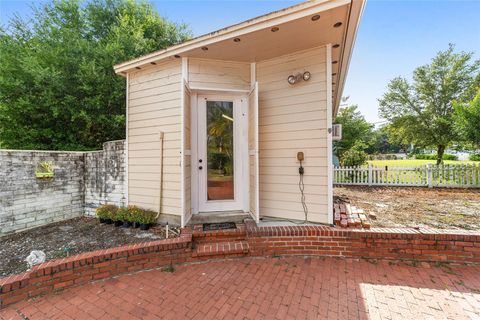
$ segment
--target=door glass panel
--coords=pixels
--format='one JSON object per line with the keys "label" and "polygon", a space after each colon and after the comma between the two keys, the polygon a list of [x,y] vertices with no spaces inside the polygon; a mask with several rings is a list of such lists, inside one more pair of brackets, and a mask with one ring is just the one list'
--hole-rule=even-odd
{"label": "door glass panel", "polygon": [[206,118],[207,138],[207,200],[230,200],[234,199],[234,140],[234,133],[233,102],[229,101],[207,101],[206,110],[207,114]]}

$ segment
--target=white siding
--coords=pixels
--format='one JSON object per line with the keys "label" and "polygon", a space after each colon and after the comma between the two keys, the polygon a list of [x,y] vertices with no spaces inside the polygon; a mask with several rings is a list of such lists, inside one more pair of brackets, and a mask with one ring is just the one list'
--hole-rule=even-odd
{"label": "white siding", "polygon": [[190,88],[222,89],[233,89],[250,90],[250,63],[249,63],[215,60],[197,59],[189,59],[189,68],[188,66],[189,76],[188,80]]}
{"label": "white siding", "polygon": [[[180,59],[149,67],[129,74],[128,144],[129,184],[128,182],[129,203],[157,211],[160,204],[160,192],[162,192],[161,207],[161,213],[181,215],[181,195],[180,188],[181,170],[180,166],[181,136],[181,85],[181,66]],[[160,156],[161,147],[159,132],[164,132],[163,153],[163,173],[161,169],[162,160]]]}
{"label": "white siding", "polygon": [[[260,182],[260,215],[303,220],[304,214],[300,199],[298,165],[296,153],[303,150],[305,156],[304,166],[305,172],[304,176],[306,200],[309,211],[308,220],[327,223],[327,185],[327,145],[326,62],[325,47],[320,47],[256,63],[257,79],[259,83],[259,112]],[[292,86],[288,84],[287,77],[292,73],[311,71],[311,78],[308,82],[302,81]]]}
{"label": "white siding", "polygon": [[192,214],[191,191],[191,139],[191,99],[190,92],[186,83],[182,82],[183,88],[183,114],[184,118],[183,122],[184,128],[183,138],[184,148],[183,146],[184,152],[183,158],[184,164],[183,170],[184,197],[183,195],[184,203],[184,209],[183,226],[187,223],[190,218]]}
{"label": "white siding", "polygon": [[248,150],[249,154],[248,159],[249,169],[249,207],[250,211],[254,217],[256,222],[259,222],[259,201],[258,168],[258,102],[258,82],[255,82],[253,89],[249,97],[248,127]]}

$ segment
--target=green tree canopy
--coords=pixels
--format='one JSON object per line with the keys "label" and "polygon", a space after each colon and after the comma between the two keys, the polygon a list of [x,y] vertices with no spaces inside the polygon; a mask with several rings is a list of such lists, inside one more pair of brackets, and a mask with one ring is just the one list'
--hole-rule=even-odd
{"label": "green tree canopy", "polygon": [[334,142],[337,151],[337,155],[342,163],[346,152],[354,147],[356,151],[363,151],[367,148],[367,143],[370,137],[373,126],[365,120],[364,116],[358,110],[358,106],[352,105],[340,109],[334,123],[342,124],[342,140]]}
{"label": "green tree canopy", "polygon": [[463,136],[466,142],[470,144],[475,148],[480,148],[480,89],[479,87],[477,94],[473,100],[468,103],[454,103],[455,113],[459,131],[459,134]]}
{"label": "green tree canopy", "polygon": [[113,65],[184,41],[191,36],[185,26],[173,23],[161,18],[150,4],[128,0],[102,0],[96,1],[56,0],[36,9],[31,20],[12,19],[7,27],[0,30],[0,139],[3,148],[40,149],[59,149],[80,150],[100,148],[104,141],[125,138],[125,80],[114,73]]}
{"label": "green tree canopy", "polygon": [[405,152],[408,148],[408,143],[405,145],[400,142],[394,135],[392,135],[390,126],[386,126],[384,125],[372,131],[370,137],[368,141],[367,153],[372,154],[378,153],[381,154],[392,153]]}
{"label": "green tree canopy", "polygon": [[396,130],[395,134],[400,141],[413,143],[423,147],[435,147],[437,151],[437,163],[441,163],[443,154],[447,147],[460,139],[458,132],[455,128],[453,101],[468,101],[474,96],[476,88],[480,82],[480,61],[471,62],[473,53],[454,53],[454,46],[450,45],[446,51],[440,52],[433,58],[431,63],[415,69],[412,83],[401,77],[395,78],[389,83],[387,92],[379,100],[381,116],[389,121],[391,129]]}

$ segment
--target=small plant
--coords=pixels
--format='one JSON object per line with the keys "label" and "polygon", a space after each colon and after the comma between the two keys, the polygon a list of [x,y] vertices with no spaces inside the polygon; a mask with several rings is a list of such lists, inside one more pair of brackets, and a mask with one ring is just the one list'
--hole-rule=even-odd
{"label": "small plant", "polygon": [[125,217],[128,213],[128,209],[124,207],[120,207],[122,208],[117,208],[117,209],[114,216],[112,218],[113,221],[115,226],[118,227],[122,225]]}
{"label": "small plant", "polygon": [[108,204],[104,204],[96,209],[96,214],[102,223],[110,223],[115,220],[117,214],[118,208],[114,205]]}
{"label": "small plant", "polygon": [[54,176],[53,162],[41,162],[37,165],[37,169],[35,173],[35,174],[37,178],[50,178]]}
{"label": "small plant", "polygon": [[162,272],[164,272],[173,273],[175,270],[174,266],[170,263],[170,264],[162,268]]}
{"label": "small plant", "polygon": [[142,210],[137,220],[140,224],[140,228],[143,230],[147,230],[151,224],[152,224],[155,222],[157,213],[153,211],[149,210]]}
{"label": "small plant", "polygon": [[140,221],[139,223],[140,218],[139,218],[142,213],[143,213],[143,209],[140,208],[134,205],[130,205],[128,206],[129,214],[130,222],[131,222],[133,227],[136,228],[140,227]]}
{"label": "small plant", "polygon": [[117,209],[116,215],[114,221],[126,221],[127,217],[129,216],[129,212],[127,208],[123,207],[121,207]]}
{"label": "small plant", "polygon": [[134,225],[135,227],[139,226],[143,230],[147,230],[151,224],[155,222],[157,217],[157,213],[151,210],[149,210],[143,209],[133,205],[129,205],[128,208],[128,215],[127,220],[135,224]]}

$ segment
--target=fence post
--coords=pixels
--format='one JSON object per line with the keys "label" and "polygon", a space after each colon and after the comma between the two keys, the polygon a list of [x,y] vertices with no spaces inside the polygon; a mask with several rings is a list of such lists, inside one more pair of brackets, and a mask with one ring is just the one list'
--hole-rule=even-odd
{"label": "fence post", "polygon": [[368,185],[371,186],[372,184],[372,166],[373,165],[369,164],[368,169]]}
{"label": "fence post", "polygon": [[433,187],[432,170],[431,164],[427,164],[426,166],[427,182],[429,188],[431,188]]}

